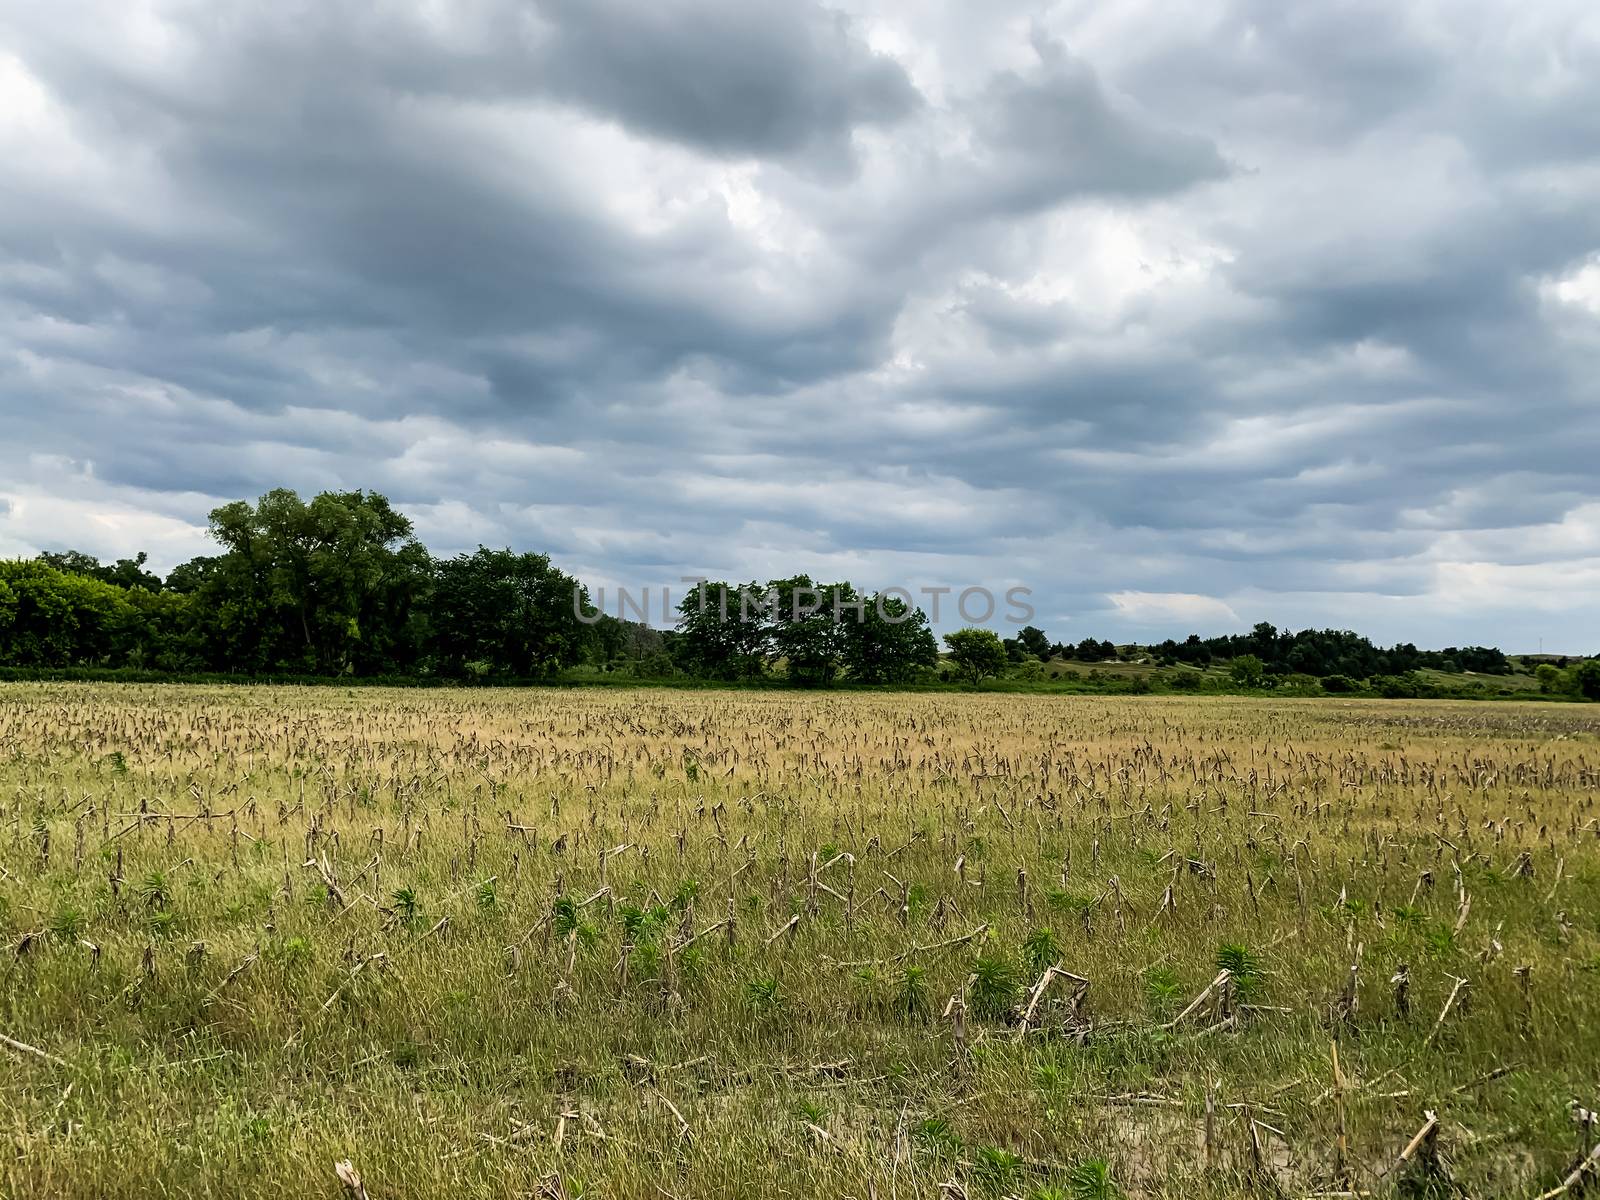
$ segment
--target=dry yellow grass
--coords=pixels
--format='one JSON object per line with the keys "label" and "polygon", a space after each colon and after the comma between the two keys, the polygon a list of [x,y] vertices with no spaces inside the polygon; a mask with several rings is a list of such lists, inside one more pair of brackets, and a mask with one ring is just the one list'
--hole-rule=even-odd
{"label": "dry yellow grass", "polygon": [[[0,917],[7,931],[0,1031],[15,1042],[0,1062],[5,1194],[64,1196],[341,1195],[333,1164],[348,1159],[372,1199],[445,1196],[1012,1195],[1244,1195],[1459,1185],[1475,1195],[1535,1195],[1560,1183],[1580,1147],[1567,1104],[1597,1107],[1600,720],[1584,707],[1231,699],[571,691],[449,691],[10,685],[0,687]],[[1440,1122],[1394,1166],[1430,1110]]]}

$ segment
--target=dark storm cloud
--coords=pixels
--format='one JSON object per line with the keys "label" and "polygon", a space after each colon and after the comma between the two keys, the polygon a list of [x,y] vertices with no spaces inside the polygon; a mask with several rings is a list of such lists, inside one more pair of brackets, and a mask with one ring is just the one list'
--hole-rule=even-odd
{"label": "dark storm cloud", "polygon": [[785,157],[815,150],[834,160],[848,159],[850,134],[856,125],[893,123],[913,111],[922,101],[899,62],[869,51],[844,15],[810,3],[752,3],[723,0],[676,0],[643,6],[624,0],[542,0],[539,7],[554,28],[539,57],[545,81],[552,90],[630,127],[724,154]]}
{"label": "dark storm cloud", "polygon": [[[488,93],[522,102],[627,78],[627,96],[591,98],[607,116],[639,116],[641,133],[663,132],[721,150],[789,154],[847,139],[853,124],[902,116],[916,99],[900,68],[854,40],[844,18],[803,6],[675,5],[628,27],[619,8],[550,5],[553,29],[529,31],[508,4],[468,6],[460,40],[435,49],[422,22],[401,17],[377,26],[364,7],[329,5],[301,28],[263,10],[240,9],[233,24],[183,26],[202,42],[167,75],[73,53],[56,38],[42,38],[37,63],[76,124],[156,155],[172,190],[237,234],[104,222],[99,213],[52,207],[42,195],[12,207],[3,237],[19,257],[74,277],[51,311],[70,322],[121,321],[132,327],[129,345],[108,348],[127,368],[155,373],[247,403],[272,402],[287,389],[251,370],[239,380],[217,373],[203,345],[172,353],[172,340],[255,328],[401,330],[411,348],[467,362],[510,407],[546,407],[624,360],[632,379],[647,379],[691,355],[714,356],[736,371],[774,384],[867,366],[892,314],[893,298],[860,288],[795,316],[739,300],[755,258],[730,237],[724,210],[703,202],[666,227],[641,233],[594,209],[581,173],[562,173],[533,142],[560,125],[559,115],[510,109],[511,128],[485,132],[454,104]],[[179,272],[197,294],[175,324],[165,305],[134,303],[92,273],[94,249]],[[539,334],[542,353],[475,347],[489,336]],[[654,65],[608,62],[606,56],[638,53]],[[529,155],[526,164],[495,162],[505,152]],[[62,230],[84,254],[63,253]],[[694,103],[707,121],[697,133]]]}
{"label": "dark storm cloud", "polygon": [[456,4],[146,2],[77,7],[0,5],[0,354],[0,554],[73,544],[107,555],[147,545],[162,566],[201,550],[207,508],[276,485],[383,489],[442,553],[483,543],[537,546],[599,582],[663,583],[693,571],[742,578],[802,570],[874,584],[1029,582],[1060,637],[1178,634],[1256,620],[1349,624],[1413,641],[1600,644],[1587,597],[1599,583],[1600,317],[1600,35],[1578,3],[1298,6],[1231,0],[1181,21],[1134,0],[1073,14],[1020,0],[982,11],[861,0],[849,4],[470,0]]}

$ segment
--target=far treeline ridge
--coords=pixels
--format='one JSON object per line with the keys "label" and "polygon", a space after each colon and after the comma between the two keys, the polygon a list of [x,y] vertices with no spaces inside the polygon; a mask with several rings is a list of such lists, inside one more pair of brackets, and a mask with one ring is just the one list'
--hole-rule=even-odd
{"label": "far treeline ridge", "polygon": [[[260,678],[475,682],[640,680],[913,686],[949,684],[1063,691],[1246,691],[1271,688],[1286,694],[1526,695],[1600,700],[1600,660],[1553,658],[1535,663],[1480,645],[1423,651],[1406,642],[1384,649],[1352,631],[1281,631],[1263,622],[1244,634],[1126,646],[1089,638],[1067,644],[1030,625],[1008,639],[980,627],[945,634],[943,655],[925,613],[893,595],[862,593],[848,582],[820,583],[803,574],[762,584],[709,582],[683,596],[671,631],[595,612],[584,585],[537,553],[480,547],[475,553],[436,559],[414,536],[412,523],[382,495],[365,491],[323,492],[307,502],[289,489],[275,489],[253,504],[238,500],[211,511],[210,530],[220,552],[179,564],[164,579],[149,569],[144,552],[109,564],[77,551],[45,553],[32,560],[0,560],[0,668],[9,677],[64,673],[183,678],[214,674]],[[723,619],[742,610],[756,619]]]}

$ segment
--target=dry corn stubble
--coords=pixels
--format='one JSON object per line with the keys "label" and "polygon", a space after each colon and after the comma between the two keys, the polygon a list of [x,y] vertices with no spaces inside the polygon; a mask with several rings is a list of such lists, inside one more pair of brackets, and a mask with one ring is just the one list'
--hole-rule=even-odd
{"label": "dry corn stubble", "polygon": [[1581,707],[1233,699],[5,685],[0,691],[0,913],[5,933],[0,1099],[9,1137],[0,1183],[4,1195],[650,1196],[809,1195],[1227,1196],[1324,1193],[1526,1195],[1585,1188],[1600,1058],[1600,719]]}

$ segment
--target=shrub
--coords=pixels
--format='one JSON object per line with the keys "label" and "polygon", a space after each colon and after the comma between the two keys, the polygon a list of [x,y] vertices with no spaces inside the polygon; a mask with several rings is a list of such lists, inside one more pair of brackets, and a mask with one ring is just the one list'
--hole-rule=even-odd
{"label": "shrub", "polygon": [[1245,654],[1233,659],[1229,666],[1229,677],[1236,685],[1253,688],[1262,686],[1265,676],[1265,669],[1261,659],[1254,655]]}
{"label": "shrub", "polygon": [[1381,697],[1388,699],[1415,698],[1421,694],[1422,688],[1420,679],[1412,672],[1400,675],[1388,675],[1376,677],[1372,682],[1375,689]]}

